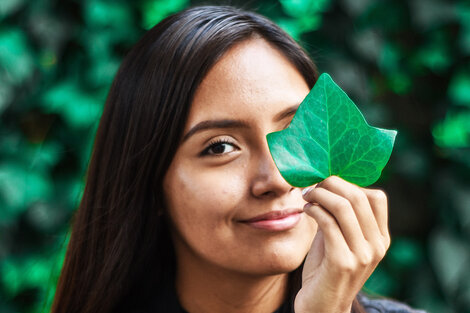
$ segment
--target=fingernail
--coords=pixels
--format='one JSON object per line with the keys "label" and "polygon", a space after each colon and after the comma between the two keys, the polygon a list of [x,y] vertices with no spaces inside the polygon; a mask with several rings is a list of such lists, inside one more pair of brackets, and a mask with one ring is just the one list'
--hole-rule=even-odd
{"label": "fingernail", "polygon": [[311,187],[307,187],[302,190],[302,196],[304,196],[310,191],[313,189],[313,186],[309,186]]}

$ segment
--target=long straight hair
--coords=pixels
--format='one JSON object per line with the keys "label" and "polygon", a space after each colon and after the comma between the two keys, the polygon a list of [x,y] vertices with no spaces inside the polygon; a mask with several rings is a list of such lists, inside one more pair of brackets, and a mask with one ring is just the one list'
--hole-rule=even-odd
{"label": "long straight hair", "polygon": [[[264,39],[281,52],[296,68],[311,89],[317,80],[317,71],[315,65],[302,48],[288,35],[276,25],[260,15],[230,7],[204,6],[189,9],[168,17],[147,32],[124,59],[111,87],[100,122],[88,171],[86,184],[82,200],[74,218],[72,232],[52,309],[52,313],[94,313],[123,312],[131,308],[145,307],[147,300],[172,285],[175,274],[175,258],[165,209],[162,181],[178,147],[195,92],[204,77],[225,52],[237,43],[258,36]],[[293,300],[300,287],[300,268],[291,274],[288,299]]]}

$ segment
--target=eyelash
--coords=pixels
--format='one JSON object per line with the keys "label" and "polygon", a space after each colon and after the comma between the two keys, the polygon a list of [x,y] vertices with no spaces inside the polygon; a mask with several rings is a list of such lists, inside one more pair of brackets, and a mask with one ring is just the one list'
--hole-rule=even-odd
{"label": "eyelash", "polygon": [[225,139],[216,139],[208,143],[208,146],[199,154],[202,156],[209,156],[207,155],[216,156],[221,156],[225,154],[227,153],[216,154],[213,154],[209,153],[210,149],[211,149],[221,144],[228,144],[234,147],[236,147],[237,146],[233,143]]}

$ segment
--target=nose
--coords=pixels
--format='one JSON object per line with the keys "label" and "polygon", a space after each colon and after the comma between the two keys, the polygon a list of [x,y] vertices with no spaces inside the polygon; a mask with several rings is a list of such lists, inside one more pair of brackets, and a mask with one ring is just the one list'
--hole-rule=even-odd
{"label": "nose", "polygon": [[267,142],[265,142],[252,157],[252,162],[251,171],[252,175],[251,191],[254,196],[259,198],[272,197],[278,197],[284,194],[288,193],[295,188],[287,183],[281,175],[275,164],[270,152]]}

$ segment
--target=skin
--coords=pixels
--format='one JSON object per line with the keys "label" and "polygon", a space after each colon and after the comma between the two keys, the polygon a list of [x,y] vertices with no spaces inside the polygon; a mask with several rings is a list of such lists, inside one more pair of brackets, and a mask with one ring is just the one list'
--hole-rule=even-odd
{"label": "skin", "polygon": [[[303,286],[296,297],[295,312],[349,312],[355,296],[387,250],[389,243],[387,223],[387,202],[384,192],[360,188],[337,177],[330,177],[302,196],[302,191],[287,184],[275,166],[265,138],[267,133],[284,129],[289,124],[297,107],[310,90],[302,76],[284,56],[262,39],[254,38],[238,44],[229,50],[209,72],[197,90],[184,131],[185,135],[165,176],[163,184],[177,260],[176,290],[181,303],[190,313],[209,312],[245,312],[270,313],[277,309],[285,299],[288,273],[297,268],[308,253],[303,274]],[[288,230],[277,231],[255,228],[243,221],[265,213],[284,209],[304,209],[297,224]],[[194,128],[213,120],[235,120],[243,123],[200,129],[194,133]]]}

